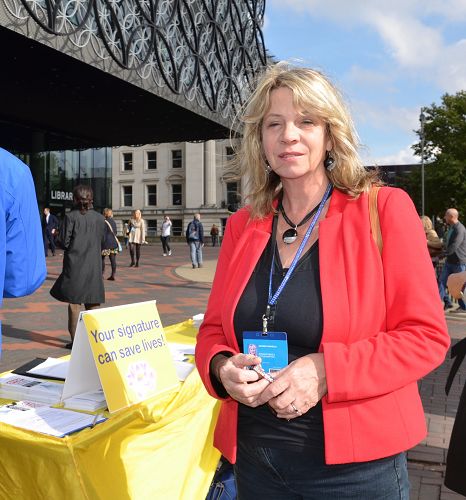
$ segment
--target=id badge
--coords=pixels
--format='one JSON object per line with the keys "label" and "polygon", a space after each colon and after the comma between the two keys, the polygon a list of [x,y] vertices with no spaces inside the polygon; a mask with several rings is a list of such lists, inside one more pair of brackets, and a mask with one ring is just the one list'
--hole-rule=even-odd
{"label": "id badge", "polygon": [[247,354],[252,354],[261,357],[262,361],[261,365],[265,372],[272,375],[288,365],[288,351],[287,336],[286,332],[279,332],[245,331],[243,334],[243,352]]}

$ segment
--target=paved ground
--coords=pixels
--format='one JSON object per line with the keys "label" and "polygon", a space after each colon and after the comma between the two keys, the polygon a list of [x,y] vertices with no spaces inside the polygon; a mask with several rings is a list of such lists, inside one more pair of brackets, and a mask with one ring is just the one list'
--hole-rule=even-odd
{"label": "paved ground", "polygon": [[[155,243],[142,248],[140,268],[129,268],[129,256],[126,250],[118,257],[117,281],[105,281],[107,306],[156,299],[162,323],[168,325],[182,321],[205,310],[219,248],[204,247],[204,268],[192,270],[187,244],[173,243],[173,256],[163,258],[160,244]],[[5,300],[2,312],[3,352],[0,362],[0,372],[12,369],[38,356],[45,357],[49,356],[56,357],[70,353],[63,346],[70,340],[67,331],[67,305],[53,300],[48,291],[61,270],[62,256],[47,258],[48,272],[46,283],[33,295],[25,298]],[[461,368],[447,399],[444,392],[445,381],[451,365],[449,354],[444,363],[436,370],[420,381],[420,390],[425,409],[429,432],[427,439],[408,453],[412,500],[449,500],[465,498],[448,490],[443,484],[445,458],[452,426],[462,388],[466,378],[466,362]],[[466,315],[447,315],[450,334],[454,343],[466,335]],[[111,272],[107,266],[106,277]]]}

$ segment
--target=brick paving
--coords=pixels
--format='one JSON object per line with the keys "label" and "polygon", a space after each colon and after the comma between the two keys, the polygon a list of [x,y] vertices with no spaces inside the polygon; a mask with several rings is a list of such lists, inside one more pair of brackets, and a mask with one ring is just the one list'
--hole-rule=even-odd
{"label": "brick paving", "polygon": [[[446,456],[453,424],[462,390],[466,380],[466,362],[462,365],[453,383],[448,397],[444,394],[445,383],[452,364],[449,352],[445,361],[442,365],[420,381],[419,388],[425,411],[428,428],[428,436],[423,442],[408,452],[408,463],[411,486],[411,500],[445,500],[464,499],[465,497],[451,491],[443,485]],[[466,335],[466,316],[451,314],[447,314],[448,328],[453,345]]]}
{"label": "brick paving", "polygon": [[[182,321],[205,310],[219,248],[204,247],[204,267],[200,269],[191,269],[188,247],[185,243],[172,243],[172,257],[163,257],[160,243],[156,242],[142,248],[142,254],[139,268],[129,268],[129,255],[126,249],[117,258],[118,265],[116,281],[105,281],[107,306],[156,299],[162,323],[168,325]],[[54,300],[49,294],[49,290],[61,270],[62,256],[47,258],[48,276],[42,287],[32,296],[16,299],[6,299],[0,314],[2,320],[3,350],[0,362],[0,372],[12,369],[36,357],[57,357],[70,353],[63,347],[69,340],[67,329],[67,305]],[[460,369],[447,399],[444,390],[445,382],[452,363],[448,354],[447,358],[441,366],[419,382],[420,391],[425,410],[429,433],[423,442],[408,452],[408,463],[411,486],[411,500],[451,500],[464,498],[443,486],[446,454],[452,427],[462,388],[466,380],[466,362]],[[453,344],[466,335],[466,315],[447,314],[448,327]],[[106,277],[111,273],[107,260]]]}
{"label": "brick paving", "polygon": [[[106,296],[106,306],[111,306],[156,299],[162,324],[168,325],[180,322],[198,313],[204,312],[211,286],[210,282],[215,266],[219,248],[205,247],[203,252],[205,263],[203,269],[192,269],[189,257],[189,247],[184,243],[172,243],[172,256],[163,257],[160,241],[142,247],[141,252],[140,268],[129,267],[130,260],[129,253],[125,248],[117,258],[116,281],[105,280]],[[55,300],[49,294],[49,290],[61,271],[63,257],[57,253],[56,257],[48,256],[47,261],[48,276],[42,287],[31,296],[17,299],[5,299],[0,314],[2,321],[3,344],[0,362],[0,372],[12,369],[37,356],[44,357],[57,357],[70,353],[63,347],[70,340],[67,328],[67,304]],[[110,276],[110,266],[107,258],[105,273],[105,277]]]}

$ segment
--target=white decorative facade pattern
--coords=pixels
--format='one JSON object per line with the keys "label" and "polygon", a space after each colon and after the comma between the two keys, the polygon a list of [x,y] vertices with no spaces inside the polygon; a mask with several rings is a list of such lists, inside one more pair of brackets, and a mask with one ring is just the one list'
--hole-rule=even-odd
{"label": "white decorative facade pattern", "polygon": [[9,15],[19,23],[30,23],[31,19],[45,32],[56,37],[64,37],[78,50],[90,51],[100,60],[112,59],[120,68],[134,72],[151,87],[168,88],[173,94],[182,96],[188,101],[231,121],[249,93],[255,77],[267,63],[262,30],[265,0],[2,0]]}

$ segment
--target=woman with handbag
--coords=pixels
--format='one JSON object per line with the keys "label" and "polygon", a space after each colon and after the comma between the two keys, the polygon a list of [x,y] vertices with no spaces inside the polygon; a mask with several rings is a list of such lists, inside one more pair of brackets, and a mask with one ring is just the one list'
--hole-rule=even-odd
{"label": "woman with handbag", "polygon": [[115,281],[116,270],[117,266],[116,261],[116,256],[119,251],[119,242],[116,235],[117,231],[116,223],[113,218],[113,211],[109,208],[105,208],[103,214],[105,218],[106,226],[105,237],[105,241],[102,247],[102,275],[104,278],[105,266],[105,259],[108,255],[111,265],[111,274],[108,280]]}
{"label": "woman with handbag", "polygon": [[[406,450],[420,442],[426,435],[425,419],[416,381],[442,363],[450,342],[422,227],[412,201],[402,189],[380,187],[376,205],[384,249],[377,248],[370,221],[370,194],[378,182],[377,173],[365,169],[357,153],[358,141],[347,107],[331,82],[318,71],[278,63],[266,69],[244,110],[237,162],[244,178],[249,179],[249,204],[228,219],[207,309],[196,340],[196,365],[208,393],[222,402],[213,443],[234,466],[238,496],[241,500],[315,498],[408,500],[409,496]],[[257,343],[257,356],[247,353],[250,343]]]}

